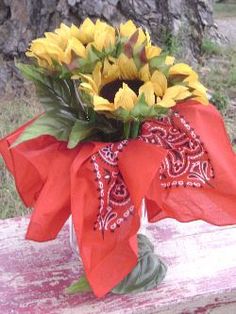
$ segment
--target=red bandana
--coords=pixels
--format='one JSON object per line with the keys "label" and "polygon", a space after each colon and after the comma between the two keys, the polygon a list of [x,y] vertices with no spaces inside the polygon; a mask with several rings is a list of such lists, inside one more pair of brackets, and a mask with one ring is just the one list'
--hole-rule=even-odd
{"label": "red bandana", "polygon": [[102,143],[98,142],[84,143],[71,150],[66,148],[66,144],[47,135],[21,144],[11,149],[8,148],[22,132],[26,125],[0,141],[0,151],[15,179],[17,188],[26,206],[34,208],[26,238],[37,241],[46,241],[55,238],[67,219],[72,214],[81,255],[87,277],[96,296],[101,297],[113,288],[133,269],[137,262],[137,233],[140,223],[140,213],[141,201],[145,197],[150,223],[168,217],[184,222],[201,219],[216,225],[236,224],[236,160],[226,133],[221,116],[212,105],[203,106],[193,101],[187,101],[176,106],[171,116],[160,120],[151,120],[144,123],[140,135],[137,139],[112,143]]}

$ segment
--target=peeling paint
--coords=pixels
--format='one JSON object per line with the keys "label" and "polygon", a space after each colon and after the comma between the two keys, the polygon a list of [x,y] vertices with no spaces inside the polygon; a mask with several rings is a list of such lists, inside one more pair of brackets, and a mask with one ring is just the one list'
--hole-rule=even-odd
{"label": "peeling paint", "polygon": [[69,296],[65,294],[64,289],[72,282],[78,279],[83,270],[81,263],[72,252],[69,245],[69,237],[68,224],[64,227],[57,239],[49,242],[39,243],[24,240],[24,236],[28,223],[28,217],[0,221],[0,313],[14,313],[83,314],[99,314],[103,313],[126,314],[150,314],[154,313],[165,314],[236,314],[236,226],[218,227],[199,221],[183,224],[170,219],[166,219],[148,227],[150,233],[155,242],[155,250],[168,265],[167,275],[163,283],[155,289],[149,292],[123,296],[108,294],[105,298],[97,299],[91,293]]}

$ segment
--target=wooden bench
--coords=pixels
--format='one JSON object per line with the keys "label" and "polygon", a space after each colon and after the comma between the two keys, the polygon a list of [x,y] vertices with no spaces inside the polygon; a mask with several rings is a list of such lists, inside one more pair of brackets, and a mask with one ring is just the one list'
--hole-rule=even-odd
{"label": "wooden bench", "polygon": [[82,266],[70,249],[68,234],[68,225],[66,225],[56,240],[45,243],[36,243],[24,240],[24,236],[29,219],[25,217],[0,221],[0,313],[61,313],[65,314],[74,313],[83,314],[124,313],[147,314],[151,313],[168,314],[189,314],[194,313],[198,314],[209,313],[236,314],[236,226],[218,227],[210,225],[200,221],[186,224],[182,224],[170,219],[164,220],[156,224],[150,225],[149,229],[155,241],[159,254],[168,266],[167,276],[160,286],[151,291],[134,295],[119,296],[110,294],[102,299],[96,299],[91,293],[69,296],[64,293],[64,289],[82,273]]}

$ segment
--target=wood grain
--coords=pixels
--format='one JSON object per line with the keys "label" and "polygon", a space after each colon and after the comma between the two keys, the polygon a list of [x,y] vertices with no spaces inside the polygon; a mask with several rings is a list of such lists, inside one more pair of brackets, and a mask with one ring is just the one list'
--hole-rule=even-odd
{"label": "wood grain", "polygon": [[29,219],[25,217],[0,221],[0,313],[57,313],[64,314],[77,313],[82,314],[121,313],[150,314],[154,313],[165,314],[209,314],[236,314],[236,226],[218,227],[199,221],[182,224],[170,219],[166,219],[155,224],[150,225],[148,230],[152,237],[158,254],[168,266],[167,276],[160,286],[151,291],[134,295],[119,296],[110,294],[103,298],[98,300],[90,293],[79,295],[69,296],[64,293],[64,289],[82,273],[82,266],[74,253],[70,250],[68,225],[65,226],[56,240],[45,243],[39,243],[23,240]]}

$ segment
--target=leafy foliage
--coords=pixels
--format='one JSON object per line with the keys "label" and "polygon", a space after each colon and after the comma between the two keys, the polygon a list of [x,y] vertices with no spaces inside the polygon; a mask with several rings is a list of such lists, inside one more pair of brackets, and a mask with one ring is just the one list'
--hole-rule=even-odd
{"label": "leafy foliage", "polygon": [[78,281],[72,284],[67,288],[66,287],[65,292],[69,294],[73,294],[81,292],[81,293],[86,292],[92,291],[91,290],[90,286],[85,276],[83,275]]}
{"label": "leafy foliage", "polygon": [[84,107],[82,107],[74,86],[73,81],[69,79],[62,79],[56,76],[52,76],[47,74],[46,70],[39,67],[33,65],[21,64],[17,64],[17,66],[23,75],[25,77],[30,80],[35,84],[37,96],[38,96],[41,103],[46,111],[56,110],[65,114],[73,115],[78,118],[85,117]]}
{"label": "leafy foliage", "polygon": [[168,112],[168,108],[160,107],[149,106],[146,101],[143,93],[134,107],[129,113],[128,111],[121,108],[117,108],[116,113],[117,117],[124,121],[134,120],[136,119],[140,121],[146,120],[147,119],[152,118],[166,114]]}
{"label": "leafy foliage", "polygon": [[113,119],[108,118],[95,112],[84,103],[78,91],[76,83],[70,79],[63,79],[56,76],[48,75],[47,74],[46,70],[33,65],[17,64],[18,67],[24,76],[34,82],[36,89],[37,95],[45,110],[45,111],[40,117],[33,121],[31,125],[27,127],[18,140],[14,144],[14,146],[25,141],[33,139],[42,135],[50,135],[62,141],[68,141],[68,148],[74,148],[80,141],[87,140],[93,140],[108,141],[122,138],[120,132],[120,123]]}
{"label": "leafy foliage", "polygon": [[170,66],[165,64],[166,57],[168,56],[168,53],[161,53],[160,56],[155,57],[151,59],[150,63],[150,67],[153,69],[156,69],[162,72],[167,76],[169,71]]}
{"label": "leafy foliage", "polygon": [[229,105],[229,98],[224,94],[220,91],[217,91],[213,93],[210,100],[217,108],[219,110],[222,112],[225,112]]}
{"label": "leafy foliage", "polygon": [[215,42],[210,39],[206,38],[207,39],[203,40],[201,47],[201,50],[202,54],[207,55],[205,56],[220,55],[222,52],[221,47]]}
{"label": "leafy foliage", "polygon": [[59,140],[63,141],[67,141],[69,137],[72,127],[75,121],[75,117],[69,117],[66,115],[63,116],[61,112],[54,110],[45,113],[35,120],[33,121],[31,125],[27,127],[21,135],[12,146],[15,146],[25,141],[33,139],[42,135],[49,135],[53,136]]}
{"label": "leafy foliage", "polygon": [[165,275],[166,271],[166,267],[154,253],[154,246],[150,241],[145,235],[139,234],[138,237],[138,241],[139,255],[138,262],[135,268],[114,288],[112,290],[113,293],[118,294],[134,293],[146,291],[151,289],[157,286],[163,279]]}

